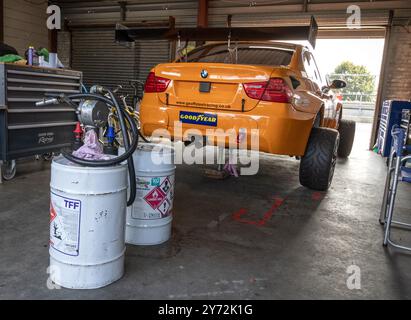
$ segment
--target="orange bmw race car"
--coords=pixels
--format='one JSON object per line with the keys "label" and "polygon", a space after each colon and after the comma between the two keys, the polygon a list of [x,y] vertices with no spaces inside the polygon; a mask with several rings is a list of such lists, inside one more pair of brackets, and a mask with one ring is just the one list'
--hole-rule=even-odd
{"label": "orange bmw race car", "polygon": [[336,80],[329,84],[319,71],[310,46],[279,42],[266,41],[262,42],[246,41],[237,42],[233,49],[229,42],[209,43],[196,48],[184,56],[171,63],[159,64],[152,69],[146,81],[144,96],[140,108],[141,126],[144,134],[150,136],[155,129],[163,128],[173,133],[174,122],[182,123],[183,130],[196,128],[205,135],[207,128],[218,128],[224,130],[246,128],[248,135],[251,129],[259,129],[259,151],[273,154],[294,156],[301,158],[300,171],[300,183],[309,188],[317,190],[328,190],[332,180],[337,156],[346,157],[350,155],[355,133],[355,122],[342,120],[342,104],[336,99],[333,89],[343,88],[346,84],[342,81]]}

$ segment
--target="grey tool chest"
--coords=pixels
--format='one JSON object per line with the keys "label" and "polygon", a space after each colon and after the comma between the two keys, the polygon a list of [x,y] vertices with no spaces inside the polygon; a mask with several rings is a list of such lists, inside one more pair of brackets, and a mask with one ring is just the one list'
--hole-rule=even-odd
{"label": "grey tool chest", "polygon": [[35,103],[42,100],[47,95],[55,95],[61,93],[79,93],[81,89],[82,73],[70,70],[33,67],[0,63],[0,161],[8,161],[23,157],[43,154],[59,150],[71,144],[73,137],[72,131],[75,127],[77,116],[74,108],[65,104],[41,107],[36,107]]}

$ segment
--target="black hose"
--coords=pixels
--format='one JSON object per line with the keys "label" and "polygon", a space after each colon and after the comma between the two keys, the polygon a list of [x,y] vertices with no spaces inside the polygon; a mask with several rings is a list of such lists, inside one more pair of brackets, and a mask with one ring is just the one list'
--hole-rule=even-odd
{"label": "black hose", "polygon": [[124,161],[128,159],[134,152],[137,147],[138,143],[138,130],[133,120],[130,125],[131,129],[132,129],[134,138],[132,143],[129,149],[123,154],[113,159],[105,160],[89,160],[83,159],[73,156],[73,155],[63,151],[62,153],[64,157],[73,162],[84,166],[95,167],[106,167],[114,165]]}
{"label": "black hose", "polygon": [[[105,103],[115,107],[115,106],[111,100],[103,96],[95,94],[73,94],[68,96],[69,99],[73,99],[90,98],[98,99]],[[144,142],[149,143],[150,143],[150,141],[146,139],[143,135],[140,130],[138,130],[138,134],[142,139]]]}
{"label": "black hose", "polygon": [[[130,192],[129,198],[127,202],[127,206],[131,206],[134,203],[136,195],[136,180],[135,169],[134,165],[133,156],[130,156],[127,161],[129,174]],[[127,112],[124,112],[125,117],[131,126],[133,124],[135,130],[136,128],[137,132],[133,132],[134,139],[137,145],[138,143],[138,130],[136,125],[135,125],[134,121]],[[135,148],[131,149],[134,153]],[[124,142],[125,148],[126,146]]]}
{"label": "black hose", "polygon": [[138,133],[140,137],[141,137],[144,142],[149,143],[151,142],[145,138],[142,134],[140,130],[138,130]]}
{"label": "black hose", "polygon": [[71,100],[74,99],[78,99],[91,98],[102,101],[103,102],[112,106],[113,107],[115,107],[115,105],[113,101],[102,95],[89,93],[85,94],[84,93],[80,94],[72,94],[67,96],[67,98]]}
{"label": "black hose", "polygon": [[[101,101],[111,106],[116,108],[122,132],[125,150],[125,153],[118,157],[108,160],[88,160],[79,158],[67,153],[63,152],[63,156],[75,163],[86,166],[93,167],[102,167],[111,166],[127,160],[130,180],[130,195],[126,205],[128,206],[132,205],[135,199],[136,191],[135,170],[132,155],[137,147],[138,141],[139,131],[136,124],[126,111],[122,109],[114,95],[111,91],[107,90],[112,100],[109,99],[101,95],[93,94],[74,94],[67,97],[69,99],[75,99],[90,98]],[[133,141],[131,145],[128,137],[125,119],[129,124],[133,134]]]}
{"label": "black hose", "polygon": [[88,160],[79,158],[72,155],[63,151],[63,155],[71,161],[78,164],[86,166],[95,167],[105,167],[117,164],[128,159],[132,154],[135,150],[138,144],[138,131],[134,123],[132,121],[130,126],[131,126],[133,133],[134,138],[131,144],[129,149],[123,154],[113,159],[105,160]]}
{"label": "black hose", "polygon": [[[127,133],[127,129],[126,125],[125,120],[123,116],[129,121],[130,126],[134,125],[133,121],[125,111],[121,109],[116,98],[112,92],[108,91],[112,101],[113,101],[118,112],[118,113],[122,115],[118,117],[123,134],[123,140],[125,151],[131,150],[130,148],[129,137]],[[134,164],[132,156],[127,159],[130,182],[130,193],[129,198],[127,202],[127,206],[131,206],[134,202],[136,195],[136,181]],[[137,132],[134,139],[138,142],[138,134]]]}

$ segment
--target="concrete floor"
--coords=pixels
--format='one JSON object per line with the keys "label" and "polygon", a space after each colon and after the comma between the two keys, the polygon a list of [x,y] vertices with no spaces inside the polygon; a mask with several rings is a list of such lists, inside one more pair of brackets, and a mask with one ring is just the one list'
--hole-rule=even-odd
{"label": "concrete floor", "polygon": [[[163,245],[154,247],[127,247],[125,277],[104,289],[82,291],[65,289],[51,290],[47,289],[49,198],[49,165],[41,161],[19,164],[17,178],[0,186],[0,299],[198,299],[202,298],[231,299],[411,299],[411,256],[382,248],[382,232],[378,219],[386,168],[382,159],[367,150],[370,125],[360,125],[353,154],[348,160],[339,160],[332,188],[326,194],[313,192],[300,186],[298,182],[298,162],[288,157],[261,156],[260,172],[256,175],[221,181],[210,180],[204,177],[202,167],[181,165],[177,169],[177,179],[172,240]],[[348,267],[354,264],[361,269],[361,290],[349,290],[346,284]],[[398,199],[398,211],[409,211],[411,186],[406,185],[401,188]],[[395,231],[395,237],[411,244],[411,233]],[[251,223],[262,219],[267,212],[270,217],[261,227]],[[278,197],[285,199],[277,209],[274,203]]]}

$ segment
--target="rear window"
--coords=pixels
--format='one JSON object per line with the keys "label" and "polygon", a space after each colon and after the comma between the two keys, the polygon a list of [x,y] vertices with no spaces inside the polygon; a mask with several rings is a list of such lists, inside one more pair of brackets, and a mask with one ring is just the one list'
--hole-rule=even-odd
{"label": "rear window", "polygon": [[[229,64],[231,63],[255,65],[265,65],[276,66],[280,65],[285,66],[289,65],[294,51],[281,48],[267,46],[253,45],[241,45],[237,47],[237,50],[231,50],[231,54],[226,45],[218,45],[216,46],[208,46],[194,50],[188,54],[186,61],[184,57],[178,61],[181,62],[196,62],[219,63],[225,63]],[[232,48],[236,47],[233,43]]]}

